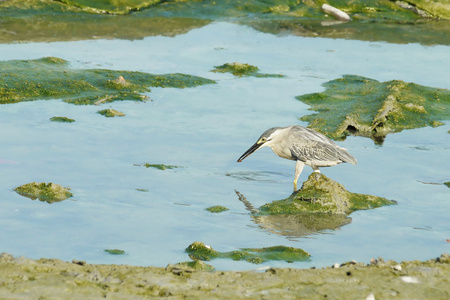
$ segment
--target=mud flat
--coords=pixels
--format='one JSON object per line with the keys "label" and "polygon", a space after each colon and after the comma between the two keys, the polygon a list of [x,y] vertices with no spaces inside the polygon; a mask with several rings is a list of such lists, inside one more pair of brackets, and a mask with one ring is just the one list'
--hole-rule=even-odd
{"label": "mud flat", "polygon": [[174,299],[188,298],[195,299],[258,299],[264,298],[293,299],[303,298],[314,299],[448,299],[450,295],[450,257],[447,253],[437,258],[422,262],[416,261],[397,262],[374,259],[369,263],[350,262],[321,269],[285,269],[270,268],[259,271],[216,271],[212,272],[200,271],[178,265],[170,265],[165,268],[149,267],[140,267],[124,265],[93,265],[81,261],[65,262],[54,259],[45,259],[33,260],[25,258],[16,258],[4,252],[0,257],[0,298],[5,299],[123,299],[146,299],[159,297]]}

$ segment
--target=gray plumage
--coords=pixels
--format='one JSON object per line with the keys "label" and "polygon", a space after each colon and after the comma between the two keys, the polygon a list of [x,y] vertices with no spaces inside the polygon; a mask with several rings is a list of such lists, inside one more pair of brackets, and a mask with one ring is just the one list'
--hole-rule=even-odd
{"label": "gray plumage", "polygon": [[357,161],[355,157],[348,153],[346,149],[341,147],[322,134],[310,129],[297,125],[286,127],[276,127],[269,129],[262,134],[256,143],[245,152],[237,161],[240,162],[258,149],[265,146],[271,147],[274,153],[283,158],[297,161],[294,182],[294,190],[297,190],[297,181],[305,164],[311,167],[316,172],[320,172],[319,167],[330,167],[344,162],[356,165]]}

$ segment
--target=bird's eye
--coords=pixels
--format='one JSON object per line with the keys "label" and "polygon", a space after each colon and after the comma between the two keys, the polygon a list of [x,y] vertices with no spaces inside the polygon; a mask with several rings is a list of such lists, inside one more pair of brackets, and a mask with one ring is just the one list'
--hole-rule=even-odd
{"label": "bird's eye", "polygon": [[259,141],[259,143],[264,143],[268,140],[267,139],[266,137],[262,137]]}

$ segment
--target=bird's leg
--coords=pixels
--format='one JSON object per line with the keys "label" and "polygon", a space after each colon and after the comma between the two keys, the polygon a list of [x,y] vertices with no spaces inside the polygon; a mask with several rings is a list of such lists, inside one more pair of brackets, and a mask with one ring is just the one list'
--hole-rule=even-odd
{"label": "bird's leg", "polygon": [[314,166],[312,166],[313,169],[315,174],[315,178],[317,181],[320,177],[321,172],[320,171],[318,167]]}
{"label": "bird's leg", "polygon": [[297,182],[300,175],[303,169],[304,165],[304,163],[299,160],[297,160],[296,163],[295,175],[294,180],[294,192],[298,191],[297,190]]}

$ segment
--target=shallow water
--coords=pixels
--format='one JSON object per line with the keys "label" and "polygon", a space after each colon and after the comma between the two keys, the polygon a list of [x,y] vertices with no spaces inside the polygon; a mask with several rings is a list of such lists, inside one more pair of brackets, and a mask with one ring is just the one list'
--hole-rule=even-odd
{"label": "shallow water", "polygon": [[[238,164],[236,160],[267,128],[294,124],[307,125],[297,119],[309,113],[308,106],[296,100],[295,96],[324,90],[321,84],[345,74],[355,74],[383,81],[397,79],[434,87],[449,88],[448,66],[450,47],[393,44],[265,34],[247,27],[224,23],[215,23],[176,37],[149,37],[142,40],[108,40],[0,45],[0,59],[31,59],[54,56],[69,60],[73,68],[102,68],[159,73],[181,72],[217,80],[218,84],[186,89],[153,88],[148,95],[151,100],[144,103],[127,101],[97,106],[77,106],[57,100],[0,105],[1,174],[0,191],[0,229],[1,251],[32,258],[49,257],[66,260],[77,259],[89,262],[161,266],[190,259],[183,250],[194,241],[201,241],[220,251],[281,245],[301,248],[312,254],[310,263],[265,262],[264,266],[295,267],[325,266],[354,259],[367,262],[373,257],[398,260],[432,258],[449,251],[450,225],[450,189],[444,185],[426,184],[449,182],[450,148],[449,123],[441,127],[416,129],[388,135],[383,146],[376,146],[370,138],[352,137],[339,143],[358,159],[358,166],[345,164],[321,170],[324,174],[344,185],[349,191],[377,195],[398,201],[398,205],[352,213],[350,223],[335,231],[329,230],[306,237],[284,236],[271,232],[255,224],[237,195],[236,190],[256,207],[291,195],[295,162],[279,159],[268,149],[262,149]],[[24,198],[13,191],[15,187],[33,181],[52,182],[71,187],[74,197],[59,203],[49,204]],[[286,78],[236,78],[232,75],[209,72],[215,66],[234,61],[257,65],[263,73],[285,74]],[[209,263],[222,270],[254,269],[260,266],[244,262],[216,260]],[[163,163],[182,167],[165,171],[133,165],[145,163]],[[124,112],[126,117],[106,118],[95,112],[108,107]],[[231,210],[214,215],[203,209],[221,204]],[[64,116],[77,120],[72,124],[49,122],[52,116]],[[125,255],[112,256],[102,250],[114,248],[125,250]],[[312,169],[306,167],[299,181],[305,181]]]}

